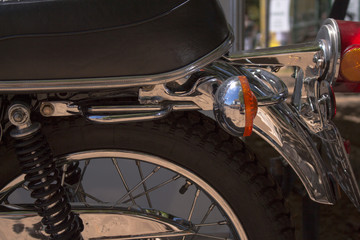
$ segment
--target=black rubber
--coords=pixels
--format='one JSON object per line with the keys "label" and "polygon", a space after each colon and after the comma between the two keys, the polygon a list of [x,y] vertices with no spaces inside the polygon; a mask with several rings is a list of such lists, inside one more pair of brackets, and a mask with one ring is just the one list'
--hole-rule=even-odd
{"label": "black rubber", "polygon": [[51,119],[43,128],[45,134],[55,155],[59,155],[86,150],[101,149],[119,149],[134,150],[148,153],[168,159],[190,170],[200,176],[220,193],[229,203],[239,218],[247,234],[248,239],[271,240],[294,239],[294,231],[289,218],[289,213],[284,206],[284,202],[279,189],[264,168],[260,166],[254,154],[250,152],[242,141],[227,134],[211,120],[196,112],[175,113],[165,119],[157,121],[109,125],[98,125],[87,122],[82,119]]}

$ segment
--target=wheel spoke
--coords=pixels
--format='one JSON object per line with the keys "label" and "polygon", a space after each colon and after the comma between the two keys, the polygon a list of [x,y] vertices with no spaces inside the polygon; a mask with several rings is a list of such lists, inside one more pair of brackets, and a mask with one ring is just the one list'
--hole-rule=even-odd
{"label": "wheel spoke", "polygon": [[[87,193],[79,188],[78,191],[80,193],[86,196],[86,197],[90,197],[89,198],[94,200],[99,203],[107,203],[95,197],[90,194]],[[70,185],[66,183],[65,184],[66,186],[70,188],[74,188],[73,189],[76,187]]]}
{"label": "wheel spoke", "polygon": [[194,199],[192,205],[189,215],[187,220],[190,221],[192,217],[195,207],[196,203],[200,193],[200,189],[197,189],[195,193]]}
{"label": "wheel spoke", "polygon": [[130,196],[130,194],[134,191],[146,181],[162,167],[157,166],[157,168],[156,166],[150,174],[149,174],[133,188],[127,193],[117,201],[116,202],[114,206],[115,206],[120,203],[122,203],[122,202],[126,197]]}
{"label": "wheel spoke", "polygon": [[[146,194],[158,189],[174,181],[175,181],[181,177],[180,175],[176,175],[170,179],[168,179],[168,180],[161,183],[151,188],[145,192],[143,192],[135,196],[134,195],[134,199],[136,199],[140,197],[145,195]],[[132,200],[130,199],[125,201],[123,202],[126,203],[127,203]]]}
{"label": "wheel spoke", "polygon": [[211,223],[207,223],[195,224],[194,226],[199,228],[202,227],[212,226],[221,225],[227,225],[227,221],[224,220],[224,221],[215,222]]}
{"label": "wheel spoke", "polygon": [[130,194],[130,190],[126,181],[121,171],[117,161],[115,158],[112,158],[112,161],[115,166],[116,169],[121,179],[126,190],[129,197],[130,197],[133,204],[134,205],[136,205],[136,203],[131,193]]}
{"label": "wheel spoke", "polygon": [[[148,193],[147,187],[145,182],[142,184],[145,192],[149,207],[152,208],[152,205],[149,194]],[[137,160],[136,163],[136,164],[138,168],[139,174],[142,181],[144,179],[143,174],[140,163],[141,162]]]}
{"label": "wheel spoke", "polygon": [[[198,232],[202,226],[201,225],[205,223],[206,220],[210,214],[213,210],[215,206],[215,203],[212,203],[209,207],[207,211],[201,221],[200,224],[196,225],[195,232],[198,233]],[[191,240],[194,238],[192,236]]]}
{"label": "wheel spoke", "polygon": [[[189,215],[187,220],[190,222],[195,208],[196,203],[200,193],[200,189],[197,189],[195,193],[194,199],[190,210]],[[183,236],[182,240],[184,240],[186,237],[187,236]]]}

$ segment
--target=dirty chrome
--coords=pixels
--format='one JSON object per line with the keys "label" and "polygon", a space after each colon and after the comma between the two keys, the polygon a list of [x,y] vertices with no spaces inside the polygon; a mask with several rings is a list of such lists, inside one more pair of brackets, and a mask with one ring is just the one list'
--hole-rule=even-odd
{"label": "dirty chrome", "polygon": [[[58,158],[58,163],[65,164],[70,161],[84,161],[86,166],[94,165],[93,160],[98,161],[102,165],[108,160],[112,161],[122,180],[124,186],[135,186],[126,189],[125,198],[121,197],[115,204],[98,199],[96,204],[85,202],[72,202],[73,211],[80,213],[85,226],[82,234],[85,239],[145,239],[161,237],[180,237],[184,236],[218,238],[198,230],[208,227],[228,225],[228,229],[235,239],[247,240],[247,236],[239,220],[231,208],[218,192],[195,174],[163,158],[139,152],[116,150],[95,150],[74,153]],[[0,237],[11,239],[25,238],[30,239],[38,239],[43,233],[42,227],[39,223],[40,219],[30,205],[14,203],[8,200],[16,189],[23,187],[24,179],[22,174],[0,191],[0,218],[2,223],[8,223],[0,226]],[[197,191],[189,191],[192,203],[189,211],[185,209],[179,209],[184,216],[180,218],[159,210],[145,208],[138,205],[138,198],[149,193],[156,194],[156,190],[166,185],[180,181],[191,182],[190,188]],[[139,173],[143,172],[143,163],[150,164],[150,169],[155,168],[151,173],[136,180],[137,184],[132,184],[121,174],[119,161],[128,161],[133,160],[139,168]],[[167,170],[170,174],[170,179],[150,188],[146,188],[147,181],[152,175],[159,174],[162,167],[162,174]],[[207,196],[210,201],[208,210],[195,217],[195,208],[200,207],[196,203],[202,191],[202,197]],[[218,221],[212,222],[208,220],[209,214],[214,212],[215,208],[221,210]],[[134,191],[139,188],[144,189],[140,195]],[[150,206],[154,199],[152,198],[146,201]],[[88,174],[83,166],[82,174]],[[95,176],[91,175],[87,179],[91,179]],[[88,194],[87,197],[96,197]],[[170,189],[175,189],[173,184]],[[175,192],[179,193],[176,187]]]}

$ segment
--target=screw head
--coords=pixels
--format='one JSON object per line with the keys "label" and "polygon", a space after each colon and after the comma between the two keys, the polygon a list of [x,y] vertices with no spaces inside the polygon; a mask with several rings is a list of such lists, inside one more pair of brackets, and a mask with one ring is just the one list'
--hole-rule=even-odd
{"label": "screw head", "polygon": [[53,105],[51,104],[45,104],[43,105],[42,105],[40,110],[42,115],[45,116],[49,116],[53,115],[53,114],[55,110]]}
{"label": "screw head", "polygon": [[24,118],[24,116],[23,112],[16,110],[15,112],[14,110],[13,117],[12,115],[14,121],[18,123],[22,122]]}
{"label": "screw head", "polygon": [[8,113],[9,119],[12,124],[16,126],[28,125],[30,122],[30,112],[28,108],[24,105],[20,104],[14,104],[9,108]]}

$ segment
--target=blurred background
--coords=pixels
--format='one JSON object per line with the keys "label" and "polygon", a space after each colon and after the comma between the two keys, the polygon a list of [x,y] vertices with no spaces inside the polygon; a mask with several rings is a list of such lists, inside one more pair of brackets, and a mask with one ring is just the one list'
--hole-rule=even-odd
{"label": "blurred background", "polygon": [[[324,20],[329,16],[334,0],[220,0],[226,14],[227,19],[234,31],[235,41],[231,51],[236,52],[243,50],[249,50],[257,48],[280,46],[313,41]],[[301,183],[296,181],[286,199],[291,212],[296,232],[297,239],[322,240],[360,240],[360,213],[343,193],[341,198],[335,206],[321,205],[311,202],[307,197]],[[337,109],[337,114],[334,121],[345,139],[350,140],[351,145],[350,160],[360,186],[360,94],[348,93],[336,93]],[[273,159],[278,158],[278,154],[265,142],[257,136],[252,136],[246,140],[263,161],[264,165],[271,171]],[[346,15],[345,20],[360,21],[360,0],[350,0]],[[292,81],[290,69],[284,69],[277,74],[287,82]],[[349,0],[342,0],[343,4]]]}
{"label": "blurred background", "polygon": [[[220,0],[226,15],[228,21],[234,30],[235,43],[231,51],[239,51],[243,49],[247,50],[257,48],[265,47],[269,46],[272,47],[310,41],[314,39],[324,20],[329,16],[334,0]],[[360,0],[350,0],[348,9],[345,20],[359,21],[360,5]],[[348,0],[342,0],[345,2]]]}

